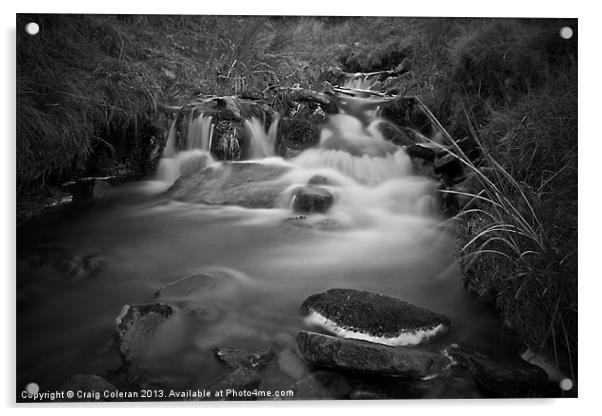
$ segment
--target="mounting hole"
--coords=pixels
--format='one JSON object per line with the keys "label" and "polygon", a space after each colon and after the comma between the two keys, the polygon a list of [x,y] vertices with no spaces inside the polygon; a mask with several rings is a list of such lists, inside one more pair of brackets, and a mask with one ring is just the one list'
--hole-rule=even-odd
{"label": "mounting hole", "polygon": [[29,22],[31,23],[27,23],[25,27],[25,31],[30,35],[35,35],[39,33],[39,26],[38,24],[34,22]]}
{"label": "mounting hole", "polygon": [[33,383],[28,383],[25,388],[25,391],[30,394],[34,395],[38,394],[40,389],[38,384],[31,382]]}
{"label": "mounting hole", "polygon": [[568,27],[562,27],[559,32],[560,36],[564,39],[568,40],[568,39],[572,38],[573,34],[573,32],[572,28],[567,26]]}
{"label": "mounting hole", "polygon": [[568,378],[565,378],[560,381],[560,386],[561,390],[565,391],[569,391],[572,390],[573,386],[573,384],[572,380]]}

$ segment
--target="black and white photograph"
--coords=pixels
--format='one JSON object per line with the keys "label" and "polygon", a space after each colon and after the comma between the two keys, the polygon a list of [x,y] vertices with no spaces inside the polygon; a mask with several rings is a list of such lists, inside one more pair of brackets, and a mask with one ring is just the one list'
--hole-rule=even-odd
{"label": "black and white photograph", "polygon": [[578,19],[574,17],[428,17],[319,15],[307,15],[125,14],[16,13],[15,272],[15,403],[23,404],[123,402],[318,401],[382,401],[450,399],[570,399],[579,397],[578,310]]}

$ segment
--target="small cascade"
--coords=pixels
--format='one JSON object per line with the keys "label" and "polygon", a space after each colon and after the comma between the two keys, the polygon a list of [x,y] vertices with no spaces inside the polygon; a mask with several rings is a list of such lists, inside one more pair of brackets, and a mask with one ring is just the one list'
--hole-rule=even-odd
{"label": "small cascade", "polygon": [[201,114],[198,117],[194,118],[191,112],[188,129],[187,144],[187,150],[200,149],[210,152],[214,127],[212,121],[212,117]]}
{"label": "small cascade", "polygon": [[212,117],[207,117],[202,114],[197,117],[189,120],[186,150],[177,151],[176,142],[176,125],[177,119],[172,122],[169,131],[162,157],[159,161],[155,175],[156,180],[165,184],[173,184],[178,178],[187,176],[204,168],[213,163],[210,151],[213,130]]}
{"label": "small cascade", "polygon": [[167,137],[165,145],[163,152],[163,157],[173,157],[176,152],[176,125],[177,119],[174,119],[170,126]]}
{"label": "small cascade", "polygon": [[309,149],[298,156],[295,160],[295,165],[308,169],[317,169],[322,168],[333,169],[347,176],[364,185],[376,185],[391,179],[404,177],[411,174],[412,170],[411,160],[404,151],[400,150],[392,154],[389,154],[383,157],[358,156],[354,156],[345,151],[330,149]]}
{"label": "small cascade", "polygon": [[362,90],[370,90],[375,84],[378,80],[378,77],[370,74],[357,73],[355,74],[351,74],[344,80],[343,87],[346,88]]}
{"label": "small cascade", "polygon": [[277,132],[279,120],[277,116],[272,122],[267,132],[265,131],[264,124],[257,118],[254,117],[245,121],[244,125],[246,138],[247,136],[249,143],[248,159],[259,159],[274,156]]}

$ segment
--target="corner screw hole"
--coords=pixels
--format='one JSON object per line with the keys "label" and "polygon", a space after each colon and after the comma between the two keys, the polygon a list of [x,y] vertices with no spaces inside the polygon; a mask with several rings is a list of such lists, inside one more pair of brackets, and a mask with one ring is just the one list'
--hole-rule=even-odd
{"label": "corner screw hole", "polygon": [[31,22],[26,24],[25,29],[26,33],[33,36],[39,33],[39,26],[38,24],[34,22]]}
{"label": "corner screw hole", "polygon": [[560,36],[564,39],[566,40],[571,39],[573,35],[573,29],[567,26],[568,27],[562,27],[559,32]]}

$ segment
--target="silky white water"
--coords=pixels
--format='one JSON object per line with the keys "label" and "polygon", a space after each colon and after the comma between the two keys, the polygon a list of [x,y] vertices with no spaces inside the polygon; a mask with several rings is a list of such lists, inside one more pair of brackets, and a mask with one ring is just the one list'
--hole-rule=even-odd
{"label": "silky white water", "polygon": [[[57,388],[73,374],[98,374],[122,365],[113,345],[113,323],[125,304],[156,302],[155,293],[164,285],[193,273],[207,273],[229,282],[222,289],[169,300],[178,310],[175,316],[154,338],[146,353],[160,377],[179,389],[203,386],[229,371],[215,359],[213,349],[219,347],[281,350],[283,342],[294,349],[294,337],[300,329],[310,329],[299,314],[299,307],[307,296],[332,288],[354,288],[389,294],[448,316],[453,324],[448,334],[424,346],[435,351],[453,342],[469,342],[493,356],[502,356],[510,350],[499,341],[500,325],[492,312],[473,301],[462,286],[460,272],[454,259],[453,236],[441,221],[435,182],[413,174],[412,164],[405,151],[385,141],[369,119],[366,123],[348,113],[329,118],[322,131],[320,144],[287,161],[275,155],[277,120],[267,128],[254,118],[244,125],[251,139],[253,164],[282,166],[287,171],[272,180],[283,188],[275,208],[250,209],[237,206],[211,206],[193,202],[167,200],[163,194],[132,203],[122,199],[105,201],[22,227],[18,243],[18,383],[36,382]],[[189,143],[176,143],[175,123],[170,126],[165,149],[153,182],[161,185],[155,192],[169,188],[181,177],[194,178],[205,169],[215,169],[228,163],[214,161],[205,147],[206,139],[192,140],[202,148],[190,148]],[[303,214],[292,212],[290,201],[293,190],[319,177],[320,186],[332,194],[334,203],[326,212]],[[46,255],[47,247],[60,247],[61,254],[72,260],[92,255],[102,259],[103,266],[93,279],[70,282]],[[265,386],[286,390],[294,381],[276,363],[262,375]],[[197,123],[205,138],[210,137],[207,117]],[[214,178],[216,182],[231,180],[226,170],[223,177]]]}

